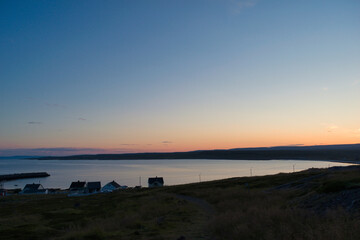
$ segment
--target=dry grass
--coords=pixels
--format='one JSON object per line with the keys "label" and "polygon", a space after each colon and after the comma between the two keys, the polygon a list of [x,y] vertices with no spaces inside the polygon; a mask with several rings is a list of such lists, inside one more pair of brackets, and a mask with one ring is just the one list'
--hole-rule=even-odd
{"label": "dry grass", "polygon": [[251,194],[238,194],[243,196],[236,199],[222,201],[217,205],[219,213],[214,218],[209,225],[209,228],[213,230],[218,239],[261,239],[268,240],[272,239],[285,240],[315,239],[319,240],[326,239],[359,239],[360,230],[354,227],[359,225],[360,221],[356,219],[352,219],[344,210],[340,209],[329,212],[325,215],[320,216],[308,210],[298,208],[295,206],[289,206],[287,201],[288,193],[267,194],[259,191]]}
{"label": "dry grass", "polygon": [[[15,196],[0,199],[0,233],[1,239],[37,239],[177,239],[182,235],[189,239],[209,239],[303,240],[325,240],[359,239],[360,234],[359,221],[356,207],[350,212],[337,205],[322,212],[318,212],[303,203],[307,201],[315,206],[342,196],[344,191],[359,191],[360,181],[360,170],[355,167],[341,170],[312,170],[291,174],[279,174],[271,176],[246,178],[236,178],[156,189],[145,189],[138,191],[125,191],[116,193],[74,198],[63,196]],[[176,193],[206,200],[217,211],[211,216],[195,204],[177,198]]]}
{"label": "dry grass", "polygon": [[[210,221],[208,227],[211,231],[214,238],[219,239],[290,240],[328,240],[359,239],[360,231],[358,227],[360,223],[359,215],[354,212],[350,212],[338,206],[334,209],[329,209],[322,213],[317,212],[312,209],[304,208],[302,202],[310,197],[316,197],[321,193],[322,201],[331,201],[343,194],[342,192],[349,189],[358,188],[360,181],[360,169],[349,168],[340,170],[319,170],[315,169],[295,174],[278,174],[273,176],[231,179],[200,184],[197,188],[178,187],[177,191],[181,193],[199,197],[205,199],[217,209],[217,213]],[[287,186],[279,189],[274,187],[281,185]],[[336,188],[331,187],[336,183]]]}
{"label": "dry grass", "polygon": [[152,191],[151,194],[144,192],[122,192],[111,194],[74,198],[69,198],[65,196],[44,196],[25,198],[27,197],[16,197],[8,198],[0,204],[0,211],[6,214],[2,214],[0,220],[0,234],[3,239],[24,239],[24,235],[28,239],[172,239],[181,236],[184,231],[191,231],[192,220],[202,215],[193,205],[185,203],[171,195],[157,191]]}

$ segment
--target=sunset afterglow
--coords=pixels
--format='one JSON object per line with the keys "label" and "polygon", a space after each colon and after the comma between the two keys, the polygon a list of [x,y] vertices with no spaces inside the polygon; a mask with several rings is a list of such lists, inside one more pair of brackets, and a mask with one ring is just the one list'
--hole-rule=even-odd
{"label": "sunset afterglow", "polygon": [[254,1],[216,0],[212,1],[44,1],[4,1],[0,3],[0,156],[21,155],[62,155],[90,153],[160,152],[297,145],[351,144],[360,142],[360,1]]}

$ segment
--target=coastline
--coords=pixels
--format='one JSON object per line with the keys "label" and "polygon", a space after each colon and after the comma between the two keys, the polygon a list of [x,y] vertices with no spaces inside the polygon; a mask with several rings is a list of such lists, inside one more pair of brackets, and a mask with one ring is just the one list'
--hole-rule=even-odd
{"label": "coastline", "polygon": [[360,164],[360,144],[352,144],[350,145],[332,145],[314,146],[290,147],[251,148],[233,149],[223,150],[201,150],[185,152],[158,152],[136,153],[110,154],[91,154],[81,155],[59,156],[53,156],[35,157],[31,159],[46,160],[111,160],[151,160],[196,159],[198,160],[203,159],[212,160],[210,159],[223,160],[289,160],[287,159],[297,160],[334,161],[344,163],[351,163]]}

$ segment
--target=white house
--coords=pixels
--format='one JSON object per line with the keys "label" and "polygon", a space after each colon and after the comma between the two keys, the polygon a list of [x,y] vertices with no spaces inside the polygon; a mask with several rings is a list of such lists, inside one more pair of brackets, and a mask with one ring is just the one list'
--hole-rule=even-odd
{"label": "white house", "polygon": [[106,185],[102,187],[101,191],[104,192],[113,192],[113,191],[121,188],[121,186],[117,183],[114,181],[107,183]]}

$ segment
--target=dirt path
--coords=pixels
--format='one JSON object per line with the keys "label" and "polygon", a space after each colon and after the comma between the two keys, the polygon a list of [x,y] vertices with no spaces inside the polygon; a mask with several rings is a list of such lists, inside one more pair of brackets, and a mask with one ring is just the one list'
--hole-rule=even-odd
{"label": "dirt path", "polygon": [[210,217],[214,215],[215,214],[215,210],[211,204],[210,204],[206,201],[202,199],[186,195],[184,195],[176,194],[176,197],[180,199],[185,200],[196,205],[200,208]]}
{"label": "dirt path", "polygon": [[175,197],[181,200],[184,200],[194,205],[203,212],[201,219],[198,219],[195,224],[198,225],[198,226],[194,232],[190,234],[192,236],[188,236],[184,235],[183,237],[185,238],[178,238],[182,240],[193,239],[200,239],[213,240],[208,229],[208,225],[209,221],[214,215],[216,212],[213,206],[206,201],[202,199],[186,195],[176,194]]}

